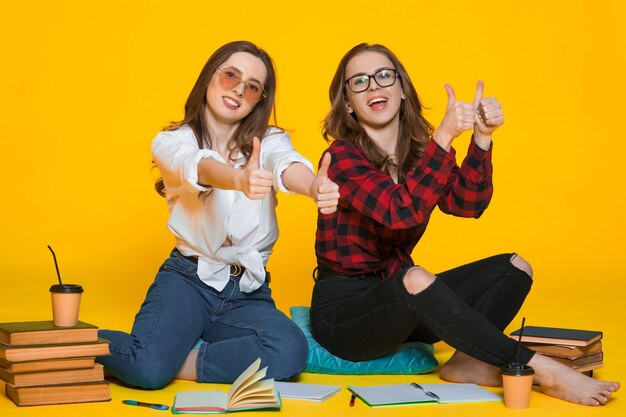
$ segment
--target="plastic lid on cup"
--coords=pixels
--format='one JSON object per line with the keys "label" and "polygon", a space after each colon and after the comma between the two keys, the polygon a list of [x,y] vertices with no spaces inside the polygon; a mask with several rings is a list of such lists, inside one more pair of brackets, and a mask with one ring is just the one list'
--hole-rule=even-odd
{"label": "plastic lid on cup", "polygon": [[524,376],[536,374],[534,370],[531,366],[521,363],[511,363],[506,365],[504,365],[500,370],[501,375],[519,376]]}
{"label": "plastic lid on cup", "polygon": [[57,293],[80,293],[84,292],[83,288],[81,285],[75,284],[55,284],[57,285],[52,285],[50,288],[50,292]]}

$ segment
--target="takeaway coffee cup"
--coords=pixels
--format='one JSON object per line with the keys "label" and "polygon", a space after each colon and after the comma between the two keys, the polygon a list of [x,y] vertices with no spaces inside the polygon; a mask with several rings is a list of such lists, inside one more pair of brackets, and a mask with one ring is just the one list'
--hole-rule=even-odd
{"label": "takeaway coffee cup", "polygon": [[530,394],[532,390],[533,376],[535,372],[533,368],[522,363],[511,363],[502,367],[500,371],[503,379],[504,397],[504,404],[507,408],[516,409],[523,409],[528,408],[530,399]]}
{"label": "takeaway coffee cup", "polygon": [[72,327],[77,325],[79,313],[81,297],[84,290],[81,285],[71,284],[57,284],[51,286],[50,289],[52,299],[53,319],[54,326],[63,327]]}

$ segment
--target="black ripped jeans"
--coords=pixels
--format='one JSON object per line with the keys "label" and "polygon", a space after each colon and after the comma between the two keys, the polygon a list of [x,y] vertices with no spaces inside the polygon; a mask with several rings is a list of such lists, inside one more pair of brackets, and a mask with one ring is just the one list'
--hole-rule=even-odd
{"label": "black ripped jeans", "polygon": [[[319,270],[313,293],[310,314],[314,337],[334,355],[353,361],[370,360],[390,353],[402,343],[413,341],[432,343],[442,340],[454,348],[484,362],[500,367],[515,360],[517,343],[502,333],[520,309],[532,285],[532,278],[511,263],[514,254],[502,254],[471,263],[439,274],[434,283],[416,295],[409,294],[403,284],[403,278],[408,268],[383,280],[374,276],[346,277]],[[523,347],[519,356],[520,363],[528,363],[534,353]]]}

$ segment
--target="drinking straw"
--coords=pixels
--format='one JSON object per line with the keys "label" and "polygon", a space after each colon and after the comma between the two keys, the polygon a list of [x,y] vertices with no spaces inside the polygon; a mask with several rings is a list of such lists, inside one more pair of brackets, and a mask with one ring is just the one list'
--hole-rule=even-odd
{"label": "drinking straw", "polygon": [[47,247],[51,252],[53,256],[54,262],[59,283],[62,287],[63,284],[62,283],[60,274],[57,261],[56,256],[49,244]]}
{"label": "drinking straw", "polygon": [[522,321],[522,325],[520,330],[520,334],[519,336],[515,362],[518,363],[519,363],[519,356],[520,348],[522,341],[523,334],[525,322],[525,316]]}

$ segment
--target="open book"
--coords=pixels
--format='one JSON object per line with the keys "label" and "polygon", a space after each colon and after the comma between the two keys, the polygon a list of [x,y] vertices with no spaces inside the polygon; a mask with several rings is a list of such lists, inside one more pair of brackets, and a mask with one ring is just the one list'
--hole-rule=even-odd
{"label": "open book", "polygon": [[464,384],[423,384],[412,383],[408,384],[399,384],[372,386],[348,386],[349,390],[355,394],[370,406],[380,406],[407,405],[421,403],[449,403],[466,402],[501,401],[501,397],[475,384],[468,383]]}
{"label": "open book", "polygon": [[280,409],[282,404],[273,379],[262,380],[266,375],[267,367],[259,370],[261,359],[257,358],[234,382],[228,392],[218,391],[202,391],[180,392],[175,395],[172,412],[176,414],[185,413],[207,414],[212,413],[225,413],[233,411],[253,410],[269,408]]}

